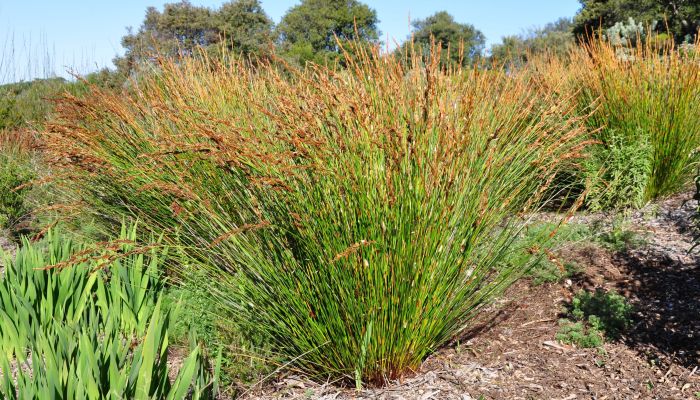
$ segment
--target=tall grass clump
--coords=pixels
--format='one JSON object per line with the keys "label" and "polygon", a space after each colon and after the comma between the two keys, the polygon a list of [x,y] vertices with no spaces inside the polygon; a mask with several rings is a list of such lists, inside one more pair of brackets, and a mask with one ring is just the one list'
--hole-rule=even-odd
{"label": "tall grass clump", "polygon": [[[563,67],[572,91],[577,93],[578,102],[587,113],[591,104],[595,104],[595,111],[588,120],[589,130],[600,145],[591,147],[591,156],[586,166],[589,183],[589,205],[593,208],[639,207],[649,201],[673,194],[687,187],[691,182],[700,142],[700,59],[697,54],[678,48],[668,41],[638,40],[633,44],[614,44],[604,40],[592,39],[588,44],[572,50],[569,63],[556,63],[555,70]],[[552,69],[544,68],[545,74],[549,74]]]}
{"label": "tall grass clump", "polygon": [[67,173],[62,184],[87,211],[109,228],[125,217],[138,218],[185,254],[176,275],[187,279],[186,263],[203,269],[213,277],[207,281],[219,299],[229,328],[260,340],[291,365],[313,376],[380,383],[418,368],[425,357],[465,329],[470,318],[525,271],[529,263],[512,265],[502,262],[528,213],[543,203],[548,184],[565,161],[579,157],[585,145],[584,130],[568,101],[556,101],[521,75],[492,70],[439,68],[439,49],[427,58],[396,59],[360,49],[349,59],[346,71],[313,66],[303,70],[270,65],[251,68],[235,60],[221,65],[202,58],[162,63],[152,75],[142,79],[132,96],[116,96],[94,88],[89,97],[64,99],[46,138],[53,162]]}

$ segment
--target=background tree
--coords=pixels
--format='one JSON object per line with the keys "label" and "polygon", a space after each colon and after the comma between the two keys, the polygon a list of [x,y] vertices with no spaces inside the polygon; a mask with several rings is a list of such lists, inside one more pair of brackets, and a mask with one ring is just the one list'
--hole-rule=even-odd
{"label": "background tree", "polygon": [[213,16],[217,33],[225,37],[230,50],[253,56],[265,56],[269,51],[273,40],[272,35],[273,23],[263,10],[259,0],[238,0],[224,3]]}
{"label": "background tree", "polygon": [[588,35],[601,29],[605,30],[610,28],[619,22],[626,22],[631,18],[645,26],[649,27],[658,34],[670,34],[678,43],[687,42],[693,42],[697,36],[700,25],[700,1],[696,0],[580,0],[582,7],[574,19],[573,31],[576,36],[584,39]]}
{"label": "background tree", "polygon": [[337,42],[336,37],[342,42],[357,40],[370,43],[377,43],[379,36],[379,31],[377,27],[379,21],[375,10],[356,0],[303,0],[300,4],[291,8],[283,17],[277,28],[280,50],[283,54],[302,65],[309,61],[317,63],[330,63],[340,60],[340,49]]}
{"label": "background tree", "polygon": [[530,57],[539,54],[546,52],[559,56],[565,56],[571,46],[575,44],[574,36],[572,32],[572,21],[568,18],[561,18],[558,20],[548,24],[541,28],[532,29],[520,35],[514,35],[503,37],[501,43],[493,45],[491,49],[491,58],[498,62],[502,62],[512,65],[521,65],[527,62]]}
{"label": "background tree", "polygon": [[456,22],[453,16],[445,11],[441,11],[425,19],[413,21],[413,45],[421,51],[425,52],[429,48],[432,38],[445,50],[442,56],[444,61],[466,65],[472,62],[479,56],[480,56],[485,44],[485,36],[471,24],[465,24]]}
{"label": "background tree", "polygon": [[134,68],[144,61],[148,61],[154,54],[169,56],[179,56],[191,54],[195,48],[202,47],[216,53],[223,44],[232,51],[248,56],[262,56],[271,40],[272,22],[264,12],[258,0],[236,0],[225,3],[219,8],[214,10],[205,7],[195,6],[186,0],[175,3],[166,4],[162,12],[152,6],[147,9],[144,21],[136,33],[130,29],[127,35],[122,38],[122,46],[126,49],[124,57],[115,58],[115,64],[121,73],[128,76]]}
{"label": "background tree", "polygon": [[216,33],[212,21],[211,11],[204,7],[193,6],[189,1],[184,0],[178,3],[166,4],[162,13],[154,7],[148,7],[145,18],[138,32],[133,32],[130,27],[128,34],[122,38],[122,46],[126,49],[124,59],[132,65],[150,58],[156,53],[168,56],[191,53],[193,49],[199,46],[206,46],[216,41]]}

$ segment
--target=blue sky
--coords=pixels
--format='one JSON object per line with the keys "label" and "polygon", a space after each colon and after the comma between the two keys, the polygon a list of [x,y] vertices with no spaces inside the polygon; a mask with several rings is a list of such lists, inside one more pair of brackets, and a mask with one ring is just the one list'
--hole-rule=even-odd
{"label": "blue sky", "polygon": [[[53,72],[65,76],[68,69],[80,73],[86,73],[105,66],[111,66],[111,60],[115,55],[124,53],[119,40],[125,34],[127,26],[138,27],[143,19],[146,7],[155,6],[162,9],[162,5],[173,0],[0,0],[0,82],[44,76]],[[391,44],[405,40],[409,33],[409,21],[426,17],[437,11],[446,10],[459,21],[473,24],[487,36],[487,46],[500,41],[502,36],[519,33],[565,16],[572,17],[579,8],[578,0],[433,0],[429,1],[407,0],[363,1],[377,10],[383,40],[389,37]],[[276,23],[288,9],[299,2],[298,0],[262,0],[263,8]],[[225,0],[192,0],[192,4],[218,7]]]}

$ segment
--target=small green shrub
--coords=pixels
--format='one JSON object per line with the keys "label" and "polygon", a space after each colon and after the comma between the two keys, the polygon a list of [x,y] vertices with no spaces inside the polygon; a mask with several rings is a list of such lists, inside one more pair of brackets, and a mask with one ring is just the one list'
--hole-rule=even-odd
{"label": "small green shrub", "polygon": [[169,288],[165,297],[166,304],[178,308],[178,317],[171,323],[172,343],[185,344],[191,342],[193,333],[205,349],[222,349],[221,370],[220,382],[222,387],[228,387],[232,385],[246,385],[257,382],[274,368],[271,364],[280,364],[274,361],[275,355],[262,337],[250,332],[246,334],[231,328],[227,323],[227,310],[223,308],[220,300],[222,296],[216,292],[221,289],[220,285],[211,283],[215,277],[200,269],[189,267],[187,271],[187,279]]}
{"label": "small green shrub", "polygon": [[613,220],[611,226],[603,226],[599,223],[594,225],[594,231],[602,232],[593,238],[594,240],[601,244],[606,248],[617,252],[626,251],[643,246],[646,240],[641,234],[630,229],[629,224],[623,215],[618,215]]}
{"label": "small green shrub", "polygon": [[561,319],[559,322],[560,327],[558,332],[555,337],[560,342],[568,344],[573,344],[581,348],[596,348],[602,346],[604,342],[604,333],[593,326],[581,321],[577,322],[573,322],[568,319]]}
{"label": "small green shrub", "polygon": [[8,229],[13,233],[17,233],[19,223],[26,218],[29,208],[27,202],[27,196],[30,190],[29,183],[35,176],[29,156],[20,154],[10,149],[4,149],[0,148],[0,229]]}
{"label": "small green shrub", "polygon": [[63,78],[52,78],[50,79],[38,79],[28,82],[23,82],[0,85],[0,130],[23,128],[32,125],[40,125],[44,123],[53,106],[50,99],[54,99],[74,85]]}
{"label": "small green shrub", "polygon": [[587,291],[583,291],[572,300],[570,312],[573,317],[580,320],[593,316],[597,319],[595,325],[605,332],[607,337],[613,339],[617,339],[631,323],[630,317],[632,312],[632,307],[625,298],[613,291],[607,292],[599,289],[592,293]]}
{"label": "small green shrub", "polygon": [[589,209],[596,210],[633,207],[638,208],[644,205],[647,200],[645,194],[652,170],[652,150],[647,136],[643,134],[636,134],[631,138],[626,138],[611,131],[604,145],[593,147],[592,155],[585,164],[587,169],[590,182],[587,198]]}
{"label": "small green shrub", "polygon": [[220,307],[217,303],[215,295],[208,289],[211,285],[206,281],[209,277],[195,269],[185,281],[170,288],[165,297],[166,303],[181,310],[178,314],[177,320],[173,321],[171,329],[174,342],[186,343],[192,333],[196,334],[197,338],[211,348],[215,348],[218,343],[218,327],[217,323],[221,314]]}
{"label": "small green shrub", "polygon": [[168,359],[168,330],[171,318],[177,318],[176,312],[162,307],[162,280],[158,274],[158,263],[163,255],[161,251],[140,249],[135,246],[135,230],[122,230],[121,238],[105,246],[108,250],[87,248],[51,231],[44,241],[36,244],[24,240],[14,259],[4,255],[5,270],[0,280],[0,372],[0,398],[18,399],[71,398],[101,399],[106,398],[162,399],[211,398],[216,389],[216,372],[212,375],[201,348],[193,344],[174,381],[170,381]]}
{"label": "small green shrub", "polygon": [[575,275],[581,271],[581,267],[577,264],[573,262],[563,262],[563,264],[559,262],[555,263],[548,260],[542,259],[541,262],[533,267],[529,273],[532,278],[535,285],[539,285],[547,283],[555,283],[571,277]]}
{"label": "small green shrub", "polygon": [[603,344],[604,338],[613,339],[618,339],[631,323],[632,307],[624,297],[612,291],[608,292],[598,289],[593,293],[586,291],[579,292],[573,299],[567,310],[568,317],[560,320],[560,329],[555,338],[565,343],[575,344],[580,347],[597,347]]}
{"label": "small green shrub", "polygon": [[[513,243],[503,263],[513,266],[523,265],[530,263],[531,267],[525,275],[532,278],[534,284],[538,285],[546,283],[557,282],[578,272],[579,268],[576,264],[568,261],[553,253],[553,250],[578,242],[590,237],[590,229],[584,224],[558,224],[547,222],[537,222],[527,226]],[[546,250],[539,247],[541,243],[550,243]],[[534,252],[536,256],[536,262],[532,262]]]}

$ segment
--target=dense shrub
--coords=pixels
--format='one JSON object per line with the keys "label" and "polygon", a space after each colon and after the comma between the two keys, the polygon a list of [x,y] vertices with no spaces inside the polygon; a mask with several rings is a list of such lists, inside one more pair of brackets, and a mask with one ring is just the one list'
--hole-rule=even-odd
{"label": "dense shrub", "polygon": [[607,292],[599,289],[594,292],[584,291],[580,292],[572,301],[570,309],[570,313],[575,319],[580,320],[590,319],[592,315],[599,321],[597,325],[604,331],[607,337],[615,339],[621,335],[630,324],[630,318],[632,311],[632,307],[623,296],[613,291]]}
{"label": "dense shrub", "polygon": [[562,343],[573,344],[581,348],[597,348],[602,346],[605,342],[604,333],[599,327],[597,318],[593,317],[590,321],[574,321],[564,318],[559,320],[559,329],[556,335],[556,339]]}
{"label": "dense shrub", "polygon": [[165,398],[180,399],[189,394],[194,398],[210,398],[214,390],[212,378],[200,348],[195,346],[172,382],[169,377],[168,352],[168,332],[172,311],[162,307],[162,281],[157,274],[160,251],[137,248],[134,243],[135,233],[131,230],[122,232],[121,238],[97,249],[85,248],[58,234],[50,232],[44,241],[36,244],[24,240],[15,257],[3,256],[5,269],[0,279],[0,382],[0,397],[13,399],[68,398],[100,399],[105,398]]}
{"label": "dense shrub", "polygon": [[47,190],[38,188],[29,183],[34,180],[41,180],[51,173],[40,160],[37,150],[40,146],[35,131],[42,129],[54,106],[54,100],[66,91],[77,93],[85,91],[86,85],[80,82],[69,82],[62,78],[52,78],[0,85],[0,229],[7,229],[17,240],[21,234],[28,234],[35,226],[34,210],[50,205],[51,201]]}
{"label": "dense shrub", "polygon": [[50,112],[53,106],[51,99],[58,97],[61,93],[69,88],[72,84],[62,78],[53,78],[51,79],[39,79],[29,82],[23,82],[0,85],[0,130],[5,129],[13,129],[24,128],[32,124],[42,124]]}
{"label": "dense shrub", "polygon": [[36,175],[31,154],[27,144],[21,141],[20,136],[29,134],[25,132],[10,132],[0,130],[0,229],[7,229],[13,233],[19,233],[21,229],[21,224],[27,217],[29,210],[27,198],[31,188],[29,184]]}
{"label": "dense shrub", "polygon": [[200,60],[163,62],[157,74],[143,78],[134,96],[116,96],[95,89],[87,98],[68,98],[58,107],[58,116],[46,138],[51,155],[66,174],[65,187],[87,211],[108,226],[117,226],[124,216],[138,218],[207,271],[208,290],[217,295],[231,329],[262,339],[287,361],[313,376],[381,382],[417,368],[427,355],[459,333],[480,309],[529,268],[529,262],[510,265],[502,261],[525,221],[521,216],[544,202],[545,189],[563,162],[579,157],[584,145],[583,130],[569,106],[540,91],[524,76],[475,69],[440,71],[438,53],[425,60],[414,58],[407,63],[360,49],[348,61],[349,69],[339,72],[320,67],[285,71],[265,66],[252,70],[235,61],[222,65]]}
{"label": "dense shrub", "polygon": [[575,344],[580,347],[598,347],[602,345],[605,338],[612,339],[618,339],[631,324],[632,307],[624,297],[613,291],[607,292],[599,289],[594,292],[584,291],[579,292],[572,300],[567,310],[567,318],[560,320],[560,330],[557,335],[557,339],[566,343]]}
{"label": "dense shrub", "polygon": [[584,164],[587,169],[587,176],[592,184],[589,188],[588,205],[591,209],[597,210],[611,208],[642,207],[647,199],[645,193],[651,177],[652,170],[651,165],[652,161],[650,156],[652,151],[647,134],[641,133],[631,138],[624,138],[611,131],[607,142],[593,151],[590,159]]}

